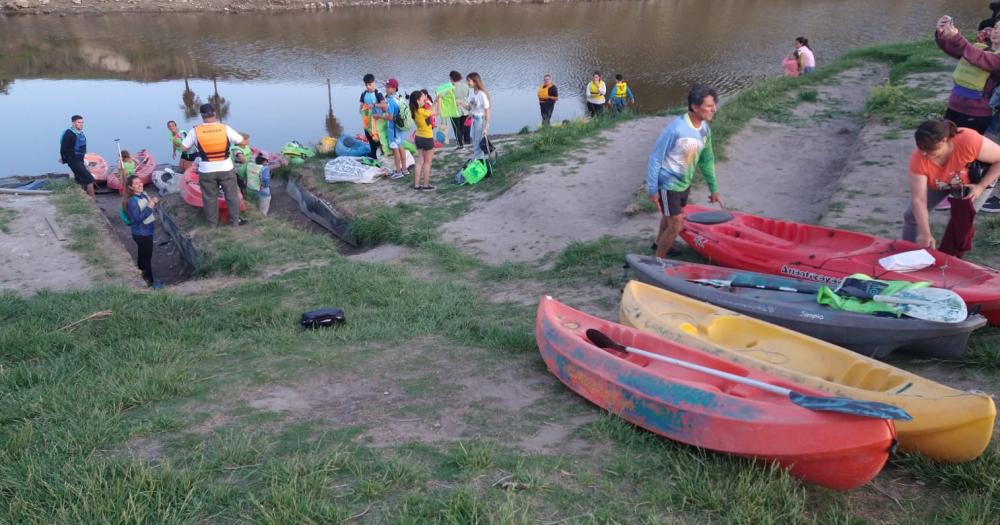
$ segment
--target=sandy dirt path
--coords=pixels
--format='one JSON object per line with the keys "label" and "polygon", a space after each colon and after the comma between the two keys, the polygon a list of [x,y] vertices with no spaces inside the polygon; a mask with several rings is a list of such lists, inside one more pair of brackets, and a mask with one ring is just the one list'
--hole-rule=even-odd
{"label": "sandy dirt path", "polygon": [[622,237],[649,236],[651,241],[658,221],[651,213],[628,218],[623,212],[645,177],[648,156],[660,132],[673,117],[648,117],[623,123],[589,140],[585,146],[561,157],[566,163],[545,165],[516,184],[501,196],[481,204],[468,214],[441,227],[445,239],[494,264],[506,261],[535,261],[548,253],[561,251],[574,241],[589,241],[608,235]]}
{"label": "sandy dirt path", "polygon": [[54,220],[65,235],[69,234],[68,225],[57,219],[57,212],[46,196],[26,196],[0,195],[0,207],[13,211],[16,215],[9,225],[10,231],[6,233],[0,232],[0,290],[29,295],[41,290],[78,290],[91,288],[93,282],[90,269],[78,254],[69,249],[70,239],[58,240],[45,219]]}

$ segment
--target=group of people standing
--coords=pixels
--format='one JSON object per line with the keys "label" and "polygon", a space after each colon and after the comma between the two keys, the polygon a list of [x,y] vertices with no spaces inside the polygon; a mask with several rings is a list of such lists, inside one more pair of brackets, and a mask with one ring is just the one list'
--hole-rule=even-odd
{"label": "group of people standing", "polygon": [[[1000,82],[1000,21],[995,10],[993,18],[982,21],[975,43],[967,41],[958,30],[951,16],[941,16],[936,25],[935,40],[939,48],[959,62],[952,75],[953,84],[942,120],[926,120],[916,130],[914,136],[916,145],[909,162],[910,205],[904,214],[903,239],[933,248],[937,244],[930,225],[930,213],[941,203],[948,203],[950,218],[938,248],[959,258],[972,247],[977,199],[991,188],[1000,176],[1000,145],[984,135],[996,133],[1000,119],[1000,91],[996,90]],[[1000,213],[1000,200],[995,195],[988,198],[978,210],[989,213]]]}
{"label": "group of people standing", "polygon": [[393,158],[393,169],[389,175],[390,180],[406,177],[407,170],[404,146],[405,134],[410,127],[414,127],[414,142],[417,152],[413,189],[420,191],[434,190],[436,186],[430,185],[430,172],[436,144],[434,131],[440,117],[442,126],[451,123],[459,150],[471,144],[474,160],[485,157],[488,150],[482,146],[487,139],[492,111],[491,99],[479,74],[472,72],[464,77],[457,71],[450,71],[449,76],[450,86],[446,89],[439,88],[435,98],[427,89],[416,90],[404,96],[401,92],[398,80],[390,77],[384,84],[384,94],[378,90],[375,75],[370,73],[363,76],[364,89],[359,99],[359,110],[366,139],[369,145],[369,156],[375,160],[379,151]]}

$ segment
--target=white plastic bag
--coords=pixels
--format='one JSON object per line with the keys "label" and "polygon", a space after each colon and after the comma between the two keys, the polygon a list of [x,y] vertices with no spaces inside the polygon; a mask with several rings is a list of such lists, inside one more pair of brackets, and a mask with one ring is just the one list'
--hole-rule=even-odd
{"label": "white plastic bag", "polygon": [[324,169],[324,177],[327,182],[342,182],[365,183],[372,183],[380,177],[385,175],[389,172],[385,169],[366,165],[360,162],[358,157],[338,157],[327,162]]}
{"label": "white plastic bag", "polygon": [[928,267],[934,264],[935,260],[933,256],[925,249],[920,249],[911,251],[898,253],[879,259],[879,263],[885,270],[900,272],[907,272],[920,270]]}

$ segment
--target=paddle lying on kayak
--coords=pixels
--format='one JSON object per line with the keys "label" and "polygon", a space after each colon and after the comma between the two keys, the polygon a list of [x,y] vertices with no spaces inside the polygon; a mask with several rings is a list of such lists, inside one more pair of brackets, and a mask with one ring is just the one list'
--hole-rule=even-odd
{"label": "paddle lying on kayak", "polygon": [[[880,294],[890,285],[876,280],[869,281],[848,277],[833,289],[834,293],[844,296],[872,300],[892,305],[895,309],[906,316],[924,320],[948,323],[960,323],[969,316],[966,305],[959,295],[950,290],[929,287],[904,289],[885,295]],[[738,287],[811,294],[818,294],[823,285],[776,277],[772,278],[749,275],[736,274],[731,280],[703,279],[693,279],[689,281],[719,287]]]}
{"label": "paddle lying on kayak", "polygon": [[883,403],[839,397],[821,397],[804,395],[783,387],[751,379],[708,367],[619,344],[601,331],[594,329],[587,329],[586,336],[593,344],[603,349],[639,355],[654,360],[671,364],[767,391],[786,396],[794,403],[806,409],[836,412],[871,418],[909,421],[913,418],[903,409]]}

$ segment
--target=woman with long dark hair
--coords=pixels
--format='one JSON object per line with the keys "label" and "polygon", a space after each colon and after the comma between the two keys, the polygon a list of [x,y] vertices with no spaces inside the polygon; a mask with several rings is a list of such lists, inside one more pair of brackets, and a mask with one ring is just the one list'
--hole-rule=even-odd
{"label": "woman with long dark hair", "polygon": [[794,45],[796,49],[800,63],[800,74],[809,74],[813,72],[816,65],[815,56],[807,38],[800,36],[795,39]]}

